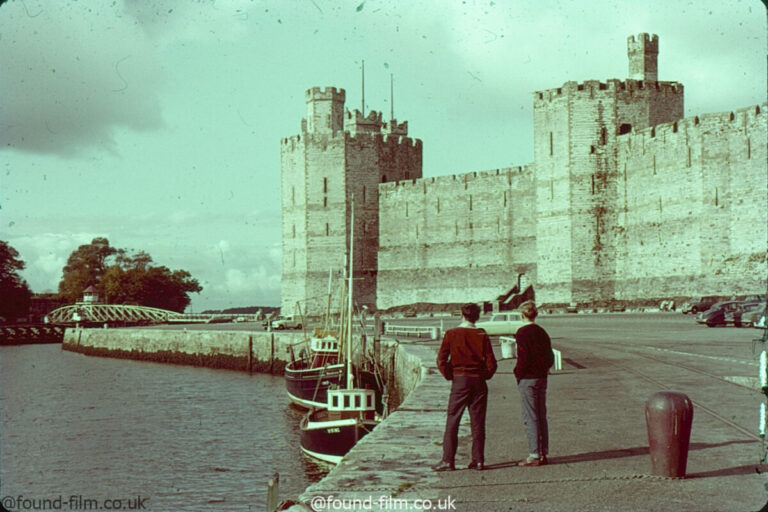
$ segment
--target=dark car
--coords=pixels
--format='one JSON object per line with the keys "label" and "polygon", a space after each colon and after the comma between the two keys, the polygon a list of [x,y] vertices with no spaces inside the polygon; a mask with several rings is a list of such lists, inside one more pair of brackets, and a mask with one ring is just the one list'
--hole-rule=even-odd
{"label": "dark car", "polygon": [[716,303],[720,300],[717,296],[704,296],[697,299],[693,299],[690,301],[684,303],[681,307],[681,312],[685,314],[689,313],[696,314],[700,312],[706,311],[712,307]]}
{"label": "dark car", "polygon": [[747,303],[740,301],[725,301],[716,303],[709,309],[699,314],[696,321],[701,324],[705,324],[709,327],[732,324],[737,327],[742,327],[742,314],[758,303]]}

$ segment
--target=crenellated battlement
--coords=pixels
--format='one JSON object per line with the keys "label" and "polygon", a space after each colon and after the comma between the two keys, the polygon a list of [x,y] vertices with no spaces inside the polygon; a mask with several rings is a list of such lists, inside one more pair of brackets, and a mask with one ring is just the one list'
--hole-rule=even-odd
{"label": "crenellated battlement", "polygon": [[659,50],[659,39],[656,34],[640,33],[638,36],[632,35],[627,37],[628,52],[639,52],[641,51],[658,54]]}
{"label": "crenellated battlement", "polygon": [[313,87],[305,91],[305,101],[308,102],[313,101],[334,100],[344,102],[345,100],[345,91],[343,88],[329,87]]}
{"label": "crenellated battlement", "polygon": [[624,93],[634,94],[639,92],[648,93],[658,93],[666,95],[676,95],[683,94],[684,88],[680,82],[648,82],[641,80],[630,79],[624,80],[610,79],[604,82],[593,80],[587,80],[583,82],[570,81],[557,88],[534,92],[534,107],[542,106],[560,99],[577,95],[581,95],[586,99],[592,100],[599,95],[609,96]]}
{"label": "crenellated battlement", "polygon": [[379,188],[381,192],[388,192],[400,189],[418,188],[425,193],[430,193],[430,186],[441,187],[448,185],[460,184],[462,187],[466,184],[502,177],[507,177],[509,182],[519,177],[531,174],[531,170],[534,164],[530,163],[523,166],[508,167],[482,171],[472,171],[465,173],[427,177],[389,182],[380,184]]}

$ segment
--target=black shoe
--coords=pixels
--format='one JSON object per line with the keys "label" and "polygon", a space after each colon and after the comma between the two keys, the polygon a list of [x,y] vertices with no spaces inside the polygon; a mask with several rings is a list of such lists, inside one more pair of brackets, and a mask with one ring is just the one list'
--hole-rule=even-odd
{"label": "black shoe", "polygon": [[434,466],[432,466],[432,470],[437,471],[451,471],[455,470],[455,468],[454,463],[441,460],[439,463]]}
{"label": "black shoe", "polygon": [[468,465],[467,469],[472,470],[476,470],[480,471],[484,470],[484,463],[482,462],[473,461]]}

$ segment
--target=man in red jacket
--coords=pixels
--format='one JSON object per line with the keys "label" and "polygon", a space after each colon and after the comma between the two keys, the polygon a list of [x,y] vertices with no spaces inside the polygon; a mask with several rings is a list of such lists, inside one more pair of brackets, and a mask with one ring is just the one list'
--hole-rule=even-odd
{"label": "man in red jacket", "polygon": [[461,307],[463,320],[459,326],[446,332],[437,356],[437,366],[444,377],[452,382],[447,411],[447,417],[443,443],[443,456],[441,461],[431,469],[438,471],[455,470],[454,459],[457,448],[459,424],[464,411],[468,406],[470,415],[472,438],[472,460],[467,469],[483,470],[484,466],[485,427],[488,391],[486,380],[491,378],[497,369],[497,364],[488,335],[484,330],[474,326],[480,315],[480,308],[477,304],[469,303]]}

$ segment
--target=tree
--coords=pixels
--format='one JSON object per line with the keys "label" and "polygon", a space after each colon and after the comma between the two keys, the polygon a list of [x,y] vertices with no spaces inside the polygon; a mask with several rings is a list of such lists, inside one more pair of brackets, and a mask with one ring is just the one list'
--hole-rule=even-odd
{"label": "tree", "polygon": [[140,251],[132,255],[125,250],[111,247],[105,238],[93,239],[90,245],[80,246],[69,258],[60,287],[62,294],[66,290],[71,294],[67,296],[73,302],[79,301],[84,289],[92,285],[96,287],[105,303],[141,305],[182,312],[190,302],[189,293],[199,293],[202,289],[198,281],[192,278],[187,270],[171,270],[164,266],[154,266],[152,258],[147,252]]}
{"label": "tree", "polygon": [[63,275],[59,285],[59,294],[68,302],[73,303],[82,299],[83,291],[90,286],[94,286],[103,294],[100,284],[102,278],[109,264],[108,260],[115,255],[120,255],[121,251],[110,246],[107,238],[94,238],[91,243],[79,246],[69,257],[63,271]]}
{"label": "tree", "polygon": [[32,293],[26,281],[20,277],[19,272],[25,268],[25,263],[19,259],[19,253],[5,241],[0,241],[0,316],[14,320],[27,314]]}

